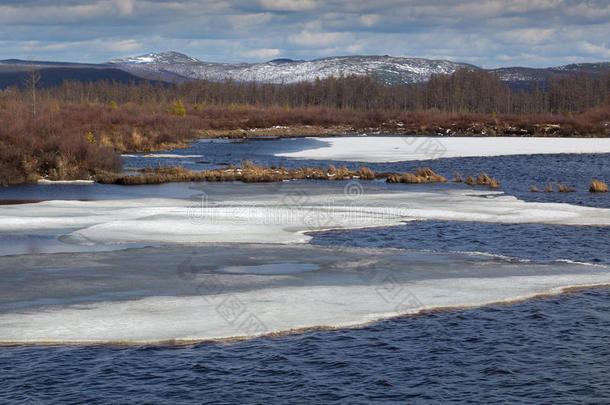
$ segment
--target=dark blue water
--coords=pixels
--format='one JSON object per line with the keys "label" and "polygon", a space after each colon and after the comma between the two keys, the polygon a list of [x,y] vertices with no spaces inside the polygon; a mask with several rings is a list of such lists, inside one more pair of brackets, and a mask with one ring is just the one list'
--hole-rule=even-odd
{"label": "dark blue water", "polygon": [[[383,321],[365,327],[330,331],[321,331],[227,343],[205,343],[180,347],[158,346],[124,347],[92,346],[37,347],[23,346],[0,348],[0,403],[361,403],[448,402],[505,403],[610,403],[610,288],[600,287],[521,303],[464,310],[453,310]],[[546,263],[561,259],[610,265],[610,232],[608,227],[580,227],[527,224],[493,224],[443,221],[412,222],[398,227],[315,233],[312,244],[446,251],[477,251]],[[376,171],[408,171],[419,166],[428,166],[447,177],[484,171],[501,180],[501,191],[529,201],[560,202],[610,208],[610,194],[591,194],[586,190],[591,177],[610,179],[610,155],[544,155],[441,159],[429,161],[375,164],[343,163],[352,169],[365,165]],[[257,164],[291,167],[340,165],[344,162],[304,161],[272,157],[273,153],[295,150],[316,141],[300,139],[238,143],[203,142],[176,154],[202,154],[202,158],[169,159],[147,158],[125,158],[126,168],[176,163],[196,170],[249,159]],[[0,190],[0,199],[79,199],[165,197],[186,198],[193,192],[185,184],[135,187],[111,186],[23,186]],[[536,184],[541,190],[546,183],[559,181],[577,189],[576,193],[531,193],[528,186]],[[452,184],[415,186],[418,191],[468,186]],[[378,184],[382,188],[406,188],[411,186]]]}
{"label": "dark blue water", "polygon": [[415,250],[427,250],[443,252],[480,252],[545,263],[561,260],[581,261],[589,263],[610,265],[610,228],[590,226],[565,226],[534,224],[503,224],[497,223],[463,222],[429,220],[411,222],[401,226],[346,231],[342,230],[311,233],[313,244],[328,246],[341,245],[363,247],[385,247]]}
{"label": "dark blue water", "polygon": [[[292,159],[273,156],[277,153],[286,153],[304,149],[325,146],[324,142],[306,138],[287,139],[275,140],[241,141],[208,140],[192,143],[192,148],[173,150],[171,154],[182,155],[202,155],[195,158],[152,158],[140,157],[123,159],[125,169],[179,165],[195,170],[217,168],[227,164],[239,165],[245,158],[258,165],[292,168],[301,167],[326,167],[330,164],[356,169],[362,166],[368,167],[377,172],[408,172],[418,167],[428,167],[451,180],[458,172],[464,177],[484,172],[500,181],[500,190],[528,201],[557,202],[610,208],[610,193],[589,194],[588,187],[592,178],[610,181],[610,154],[550,154],[485,157],[447,158],[417,161],[385,163],[374,163]],[[543,192],[548,183],[561,183],[575,189],[574,193]],[[536,193],[529,191],[533,184],[541,191]],[[452,184],[447,187],[470,187],[463,184]],[[399,187],[409,187],[403,184]]]}
{"label": "dark blue water", "polygon": [[0,399],[2,403],[292,403],[402,403],[414,401],[441,403],[608,403],[610,396],[609,362],[610,288],[597,288],[511,305],[492,306],[478,309],[449,311],[383,321],[366,327],[331,331],[315,331],[272,338],[261,338],[233,343],[204,343],[183,347],[152,346],[132,347],[22,347],[0,348],[0,369],[2,376]]}

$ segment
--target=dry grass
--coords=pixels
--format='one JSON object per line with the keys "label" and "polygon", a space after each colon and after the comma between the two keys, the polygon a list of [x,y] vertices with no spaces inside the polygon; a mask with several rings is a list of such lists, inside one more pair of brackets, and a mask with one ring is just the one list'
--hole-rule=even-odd
{"label": "dry grass", "polygon": [[596,192],[594,193],[603,192],[607,192],[608,188],[607,184],[602,181],[600,181],[593,179],[590,184],[589,189],[590,192]]}
{"label": "dry grass", "polygon": [[428,168],[417,168],[411,173],[405,173],[401,175],[397,174],[389,174],[387,177],[387,182],[392,183],[420,184],[421,183],[432,183],[445,182],[448,180],[442,176],[435,173],[432,169]]}
{"label": "dry grass", "polygon": [[151,168],[141,169],[139,175],[125,175],[107,172],[101,173],[95,178],[98,182],[106,184],[134,185],[139,184],[156,184],[172,182],[200,182],[204,181],[211,182],[240,181],[245,182],[277,182],[287,180],[345,180],[354,179],[371,180],[376,177],[376,173],[366,168],[362,168],[358,171],[351,171],[344,167],[339,169],[331,165],[328,169],[305,167],[307,168],[288,169],[281,167],[264,167],[255,165],[246,160],[237,167],[229,166],[223,169],[207,170],[198,172],[185,169],[181,167]]}
{"label": "dry grass", "polygon": [[472,186],[476,186],[477,184],[476,180],[475,180],[470,174],[464,182],[466,184]]}
{"label": "dry grass", "polygon": [[539,190],[535,185],[531,185],[533,186],[530,186],[530,191],[534,192],[538,192]]}
{"label": "dry grass", "polygon": [[[187,107],[184,117],[170,112],[171,104],[145,99],[137,103],[122,102],[115,108],[109,108],[107,102],[91,102],[67,103],[49,97],[39,102],[36,117],[32,117],[30,104],[18,94],[0,90],[0,185],[34,182],[41,177],[57,180],[89,177],[119,170],[119,153],[150,152],[186,146],[186,142],[203,137],[249,137],[261,135],[286,136],[335,135],[377,132],[383,134],[408,135],[428,135],[440,132],[451,135],[477,135],[482,133],[513,136],[530,135],[553,136],[609,136],[610,128],[606,124],[610,118],[610,104],[575,113],[572,119],[557,115],[499,115],[493,120],[486,114],[457,114],[437,110],[417,111],[362,111],[344,108],[327,108],[319,106],[301,107],[242,105],[237,106],[204,104],[196,108]],[[426,182],[447,181],[441,176],[415,171],[412,176],[405,176],[404,182]],[[330,174],[338,179],[348,178],[351,174],[342,169],[335,168]],[[371,179],[371,173],[363,168],[356,175],[364,179]],[[251,170],[247,172],[254,179],[266,175]],[[466,184],[479,185],[478,179],[468,178]],[[498,183],[489,179],[486,184],[493,188]],[[452,181],[459,182],[462,177],[458,176]],[[308,173],[315,177],[320,173]]]}
{"label": "dry grass", "polygon": [[557,184],[558,192],[573,192],[576,191],[572,188],[566,185],[559,183]]}
{"label": "dry grass", "polygon": [[372,170],[367,167],[361,167],[357,172],[360,179],[365,180],[372,180],[376,178],[376,174]]}
{"label": "dry grass", "polygon": [[450,181],[453,182],[458,183],[462,183],[463,181],[463,179],[460,173],[456,173],[454,178]]}
{"label": "dry grass", "polygon": [[546,192],[550,192],[549,193],[554,191],[553,186],[550,182],[549,185],[548,183],[545,189]]}
{"label": "dry grass", "polygon": [[487,185],[492,189],[499,188],[500,183],[497,179],[489,177],[486,173],[483,172],[475,178],[470,174],[464,182],[464,183],[471,186]]}

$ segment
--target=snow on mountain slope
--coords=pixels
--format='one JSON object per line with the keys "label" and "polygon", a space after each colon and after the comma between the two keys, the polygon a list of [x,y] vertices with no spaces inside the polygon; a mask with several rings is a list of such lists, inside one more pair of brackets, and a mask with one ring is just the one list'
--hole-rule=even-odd
{"label": "snow on mountain slope", "polygon": [[288,59],[280,59],[262,63],[250,64],[209,63],[172,51],[157,54],[152,53],[136,57],[112,60],[110,63],[119,65],[123,69],[131,73],[152,77],[156,75],[173,75],[177,79],[203,79],[218,81],[230,79],[238,81],[253,81],[265,83],[293,83],[344,75],[367,75],[377,77],[387,83],[414,83],[426,81],[434,73],[451,73],[459,69],[479,69],[473,65],[442,60],[381,56],[353,56],[331,57],[307,61],[295,61]]}
{"label": "snow on mountain slope", "polygon": [[197,59],[175,51],[168,51],[161,53],[150,53],[134,57],[120,58],[111,60],[110,63],[117,64],[138,64],[149,63],[168,64],[191,63],[196,63],[201,62]]}
{"label": "snow on mountain slope", "polygon": [[[221,63],[205,62],[178,52],[170,51],[161,53],[149,53],[144,55],[113,60],[108,63],[137,76],[154,80],[159,79],[175,82],[193,79],[203,79],[214,81],[234,80],[239,82],[280,83],[291,83],[351,75],[364,75],[375,77],[388,84],[403,83],[417,83],[427,81],[432,74],[449,74],[459,69],[475,70],[480,68],[474,65],[443,60],[384,56],[343,56],[322,58],[308,61],[285,59],[278,59],[262,63]],[[496,73],[505,82],[522,85],[535,81],[545,81],[554,76],[587,73],[598,75],[610,71],[610,62],[584,63],[546,68],[506,67],[488,70]]]}

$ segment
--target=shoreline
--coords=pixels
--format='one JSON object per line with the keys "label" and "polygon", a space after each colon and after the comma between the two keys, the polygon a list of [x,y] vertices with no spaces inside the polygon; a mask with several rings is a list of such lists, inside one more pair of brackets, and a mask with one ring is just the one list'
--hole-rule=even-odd
{"label": "shoreline", "polygon": [[414,124],[409,126],[401,125],[399,121],[385,125],[365,128],[355,128],[348,124],[324,126],[316,125],[295,125],[246,128],[202,129],[193,128],[194,134],[175,142],[164,143],[121,151],[122,154],[152,153],[192,148],[190,144],[202,139],[223,139],[259,141],[288,138],[329,137],[370,136],[419,137],[434,137],[453,138],[466,137],[471,138],[493,137],[530,138],[534,137],[557,138],[581,138],[585,139],[610,138],[610,124],[605,133],[583,134],[576,132],[565,134],[560,133],[561,127],[556,124],[536,124],[525,126],[516,126],[510,123],[492,125],[474,122],[470,124],[466,130],[460,128],[455,124],[451,126],[427,125]]}
{"label": "shoreline", "polygon": [[279,138],[292,137],[296,138],[305,137],[335,137],[361,135],[399,136],[422,136],[429,137],[433,136],[454,137],[525,137],[576,138],[610,138],[610,125],[604,133],[588,134],[581,134],[577,131],[566,134],[561,132],[562,128],[559,124],[542,123],[522,126],[512,123],[500,123],[492,125],[488,123],[476,122],[470,123],[465,127],[456,123],[449,125],[425,125],[418,123],[409,125],[396,121],[379,126],[364,128],[355,128],[347,124],[327,126],[307,125],[276,126],[255,128],[212,129],[194,130],[200,139],[226,138],[231,139],[250,139],[258,137],[274,137]]}
{"label": "shoreline", "polygon": [[[120,143],[116,143],[108,137],[102,137],[99,144],[107,149],[105,154],[113,150],[113,159],[119,159],[121,154],[172,152],[176,149],[190,149],[193,142],[204,139],[224,139],[254,141],[275,140],[285,138],[296,138],[317,137],[321,138],[361,136],[413,137],[468,138],[504,137],[515,138],[525,138],[602,139],[610,138],[610,123],[606,124],[604,133],[582,134],[576,131],[564,134],[559,124],[539,124],[516,126],[506,123],[494,124],[470,122],[466,125],[462,123],[454,123],[448,126],[411,124],[407,125],[399,121],[390,121],[380,126],[361,128],[356,128],[347,124],[322,126],[297,124],[284,126],[278,125],[267,127],[219,129],[204,129],[190,128],[191,134],[182,136],[172,141],[166,140],[160,143],[137,142],[127,148]],[[4,179],[0,172],[0,188],[13,185],[52,181],[56,182],[63,181],[82,180],[84,175],[90,175],[89,180],[101,173],[107,172],[109,168],[99,167],[87,168],[77,165],[70,166],[70,170],[49,170],[49,175],[45,176],[35,172],[30,172],[30,163],[22,167],[27,170],[12,173],[13,179],[8,176]],[[132,137],[139,139],[146,139],[134,130]],[[40,162],[34,157],[30,157],[27,162]],[[95,142],[88,146],[96,146]]]}

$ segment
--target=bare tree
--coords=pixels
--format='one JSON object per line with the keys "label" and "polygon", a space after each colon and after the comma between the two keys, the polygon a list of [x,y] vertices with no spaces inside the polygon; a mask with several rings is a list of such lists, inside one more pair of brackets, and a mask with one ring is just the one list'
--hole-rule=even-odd
{"label": "bare tree", "polygon": [[36,93],[41,77],[40,71],[33,65],[27,72],[26,76],[23,80],[23,84],[26,89],[31,92],[32,102],[32,115],[35,116],[36,114]]}

